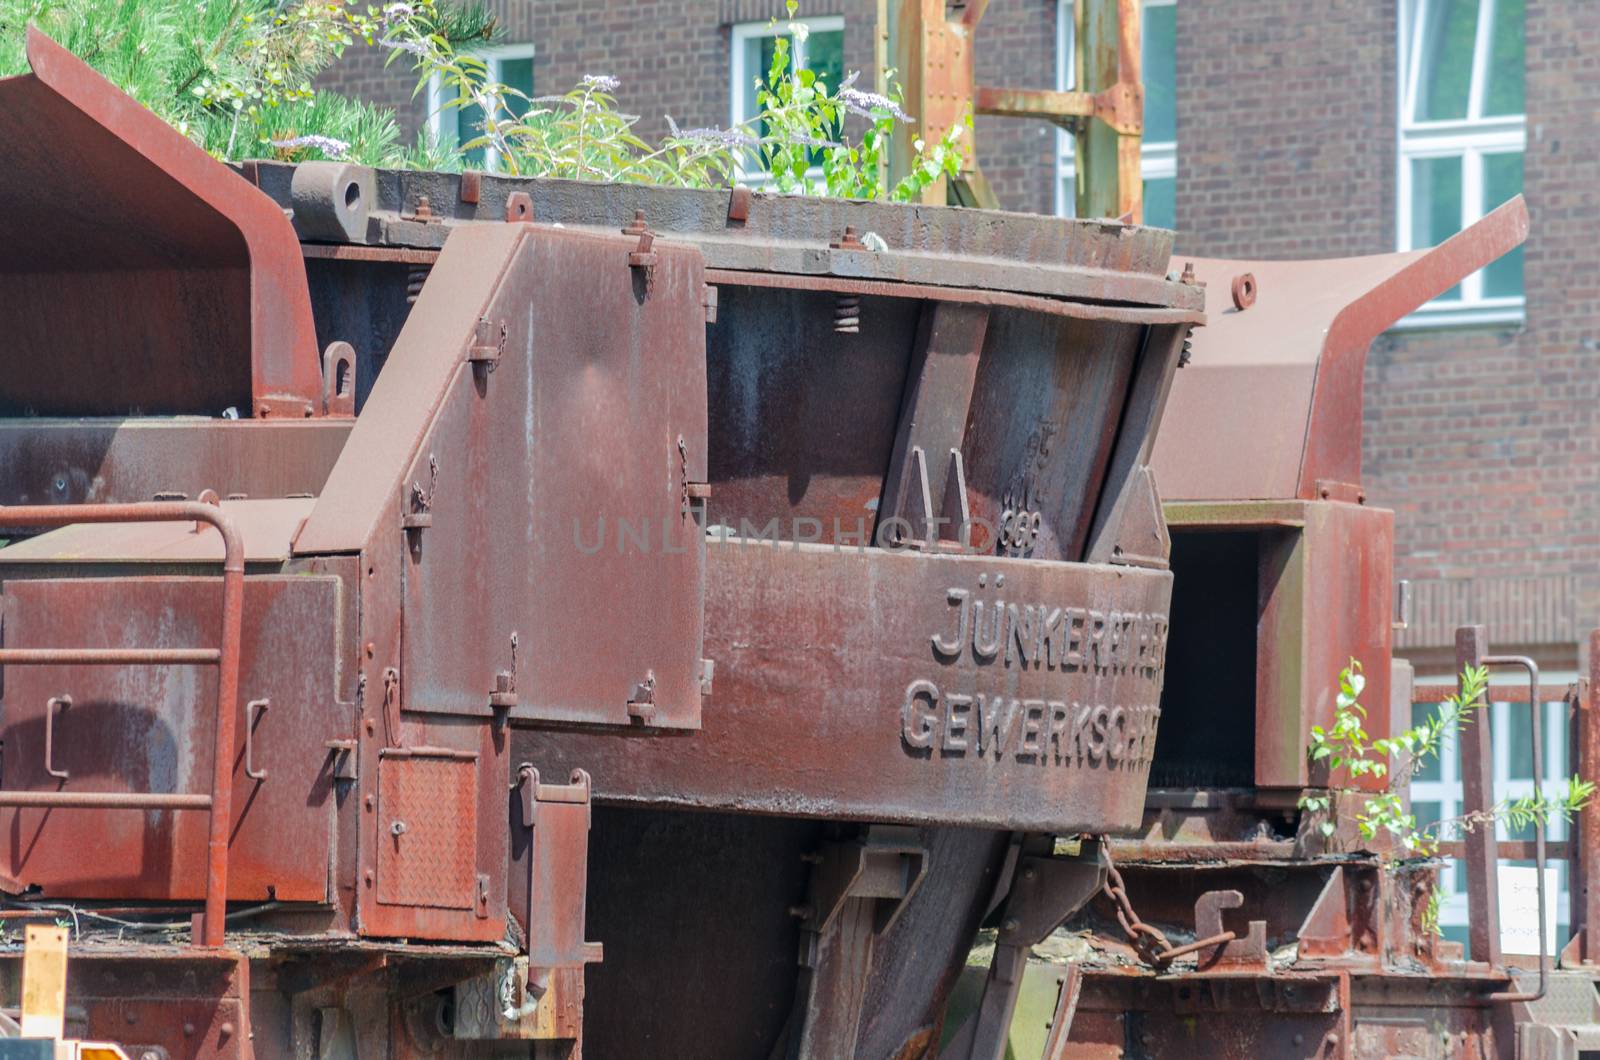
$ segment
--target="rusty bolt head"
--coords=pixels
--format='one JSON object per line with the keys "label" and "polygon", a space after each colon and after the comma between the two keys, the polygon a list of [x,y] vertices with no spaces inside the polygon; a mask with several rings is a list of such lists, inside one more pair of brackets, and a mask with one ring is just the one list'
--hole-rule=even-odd
{"label": "rusty bolt head", "polygon": [[643,208],[637,208],[634,212],[634,216],[629,225],[621,229],[621,233],[625,235],[638,236],[649,231]]}
{"label": "rusty bolt head", "polygon": [[865,246],[861,241],[855,225],[847,225],[843,236],[837,241],[830,243],[830,248],[845,250],[866,250]]}
{"label": "rusty bolt head", "polygon": [[1180,277],[1180,282],[1189,285],[1193,285],[1196,280],[1196,275],[1193,262],[1187,262],[1185,265]]}

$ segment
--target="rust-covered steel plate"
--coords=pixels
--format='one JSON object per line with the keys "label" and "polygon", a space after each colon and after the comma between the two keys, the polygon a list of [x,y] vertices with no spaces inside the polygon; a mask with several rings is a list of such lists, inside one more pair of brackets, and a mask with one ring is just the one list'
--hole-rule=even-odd
{"label": "rust-covered steel plate", "polygon": [[1138,824],[1157,725],[1171,574],[1145,569],[730,540],[708,544],[707,649],[718,665],[701,732],[676,738],[625,739],[574,732],[518,733],[516,751],[554,773],[581,765],[591,773],[597,800],[883,822],[949,823],[1030,831],[1125,830]]}

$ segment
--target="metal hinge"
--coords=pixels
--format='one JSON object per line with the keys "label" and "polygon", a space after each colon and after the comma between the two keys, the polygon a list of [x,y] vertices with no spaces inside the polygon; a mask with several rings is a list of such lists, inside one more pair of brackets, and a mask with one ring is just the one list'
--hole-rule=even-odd
{"label": "metal hinge", "polygon": [[717,320],[719,299],[718,288],[712,285],[705,285],[702,289],[701,303],[705,312],[705,323],[714,324]]}

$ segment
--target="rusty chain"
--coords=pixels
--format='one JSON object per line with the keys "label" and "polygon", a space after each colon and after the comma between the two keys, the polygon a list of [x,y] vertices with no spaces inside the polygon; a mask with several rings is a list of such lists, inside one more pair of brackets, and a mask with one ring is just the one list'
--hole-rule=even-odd
{"label": "rusty chain", "polygon": [[1103,844],[1107,866],[1107,876],[1101,892],[1112,902],[1117,919],[1133,948],[1143,962],[1159,970],[1164,968],[1177,958],[1204,949],[1225,944],[1237,937],[1233,931],[1224,931],[1216,935],[1175,947],[1161,930],[1141,920],[1131,904],[1122,876],[1111,859],[1109,844]]}

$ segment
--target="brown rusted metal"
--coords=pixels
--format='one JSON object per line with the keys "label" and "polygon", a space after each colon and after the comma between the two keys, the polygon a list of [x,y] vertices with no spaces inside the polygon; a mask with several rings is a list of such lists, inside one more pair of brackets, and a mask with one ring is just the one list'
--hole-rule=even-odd
{"label": "brown rusted metal", "polygon": [[[52,350],[50,371],[7,363],[6,415],[120,415],[134,411],[220,415],[231,405],[245,415],[301,418],[315,413],[321,390],[311,309],[297,240],[281,210],[253,187],[30,25],[26,46],[32,73],[0,80],[0,149],[6,160],[0,180],[0,209],[16,223],[8,238],[8,289],[0,317],[11,351]],[[70,172],[75,194],[94,209],[70,209],[59,202],[62,172]]]}
{"label": "brown rusted metal", "polygon": [[[0,509],[0,525],[16,527],[45,527],[73,523],[114,523],[193,520],[214,526],[223,545],[222,628],[220,649],[191,652],[151,649],[143,652],[91,651],[94,657],[84,658],[82,649],[41,650],[30,654],[24,650],[0,651],[0,665],[45,665],[67,663],[204,663],[218,666],[217,714],[214,727],[212,780],[207,805],[209,825],[203,944],[210,947],[222,945],[228,870],[228,851],[232,782],[232,756],[238,699],[240,645],[243,599],[244,551],[242,540],[229,517],[216,505],[194,502],[150,503],[88,506],[7,506]],[[47,705],[47,719],[54,713]],[[51,805],[48,801],[31,805]]]}
{"label": "brown rusted metal", "polygon": [[[1527,207],[1518,197],[1432,250],[1318,262],[1247,262],[1196,259],[1196,275],[1215,293],[1228,289],[1231,278],[1248,269],[1266,290],[1248,311],[1215,310],[1193,339],[1194,362],[1175,385],[1166,429],[1157,439],[1152,465],[1166,500],[1256,500],[1291,497],[1316,498],[1318,481],[1360,483],[1363,366],[1370,343],[1382,331],[1464,277],[1521,243],[1528,233]],[[1240,407],[1252,410],[1247,418],[1235,414]]]}

